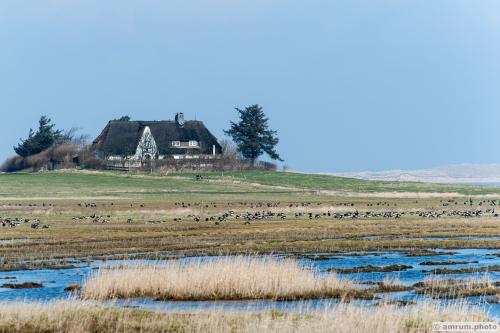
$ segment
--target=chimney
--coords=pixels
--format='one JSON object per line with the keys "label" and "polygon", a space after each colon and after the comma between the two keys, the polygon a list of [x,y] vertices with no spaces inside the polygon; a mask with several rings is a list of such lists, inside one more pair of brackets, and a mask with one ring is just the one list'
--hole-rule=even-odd
{"label": "chimney", "polygon": [[182,113],[176,113],[175,118],[176,123],[180,126],[183,126],[185,122],[184,118],[184,114]]}

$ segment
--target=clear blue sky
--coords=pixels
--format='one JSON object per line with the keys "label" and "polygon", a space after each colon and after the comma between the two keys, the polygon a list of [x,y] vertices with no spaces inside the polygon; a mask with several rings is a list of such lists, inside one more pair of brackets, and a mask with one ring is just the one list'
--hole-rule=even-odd
{"label": "clear blue sky", "polygon": [[411,1],[343,0],[247,0],[171,0],[165,1],[135,0],[1,0],[0,7],[0,160],[14,153],[11,147],[33,127],[41,114],[50,115],[60,128],[78,126],[93,137],[113,118],[128,114],[134,119],[172,119],[175,112],[184,112],[187,118],[202,119],[220,140],[223,130],[236,115],[232,107],[260,103],[280,137],[279,152],[292,169],[313,172],[375,170],[398,168],[410,169],[454,163],[500,163],[500,2],[495,0],[415,0]]}

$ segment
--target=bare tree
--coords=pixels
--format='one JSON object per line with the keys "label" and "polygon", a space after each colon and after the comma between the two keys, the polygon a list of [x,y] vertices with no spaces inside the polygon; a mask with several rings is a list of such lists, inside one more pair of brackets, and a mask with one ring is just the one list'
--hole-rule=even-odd
{"label": "bare tree", "polygon": [[232,141],[224,139],[224,140],[219,141],[222,148],[222,155],[224,158],[238,160],[236,159],[241,159],[241,155],[238,151],[237,147]]}
{"label": "bare tree", "polygon": [[82,129],[78,127],[73,127],[68,130],[64,131],[60,140],[61,140],[60,144],[69,144],[82,148],[86,146],[89,143],[90,137],[88,134],[82,134],[78,132]]}

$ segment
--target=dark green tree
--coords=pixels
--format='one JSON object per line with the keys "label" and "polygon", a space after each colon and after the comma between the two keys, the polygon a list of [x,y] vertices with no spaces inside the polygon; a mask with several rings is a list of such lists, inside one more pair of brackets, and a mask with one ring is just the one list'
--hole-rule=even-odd
{"label": "dark green tree", "polygon": [[33,129],[30,129],[27,140],[22,140],[14,149],[14,150],[19,156],[24,157],[30,156],[39,153],[48,148],[54,145],[63,143],[64,139],[62,131],[54,129],[56,124],[51,123],[51,119],[46,116],[41,116],[39,122],[39,126],[37,132],[34,132]]}
{"label": "dark green tree", "polygon": [[275,160],[283,161],[280,157],[275,148],[279,141],[274,130],[270,130],[268,126],[268,119],[259,105],[255,104],[244,109],[235,108],[239,115],[240,119],[238,123],[230,122],[231,126],[229,130],[224,130],[225,134],[231,137],[236,144],[239,152],[246,158],[250,160],[253,167],[258,157],[265,153],[271,158]]}

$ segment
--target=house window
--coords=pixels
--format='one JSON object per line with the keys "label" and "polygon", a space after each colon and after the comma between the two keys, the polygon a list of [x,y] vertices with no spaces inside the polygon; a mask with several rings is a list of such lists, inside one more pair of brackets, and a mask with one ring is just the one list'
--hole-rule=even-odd
{"label": "house window", "polygon": [[175,147],[180,147],[180,141],[172,141],[172,146]]}
{"label": "house window", "polygon": [[145,142],[143,146],[143,152],[146,153],[152,153],[153,151],[153,146],[151,142]]}
{"label": "house window", "polygon": [[189,143],[189,147],[196,147],[198,146],[198,142],[194,140],[190,140]]}

